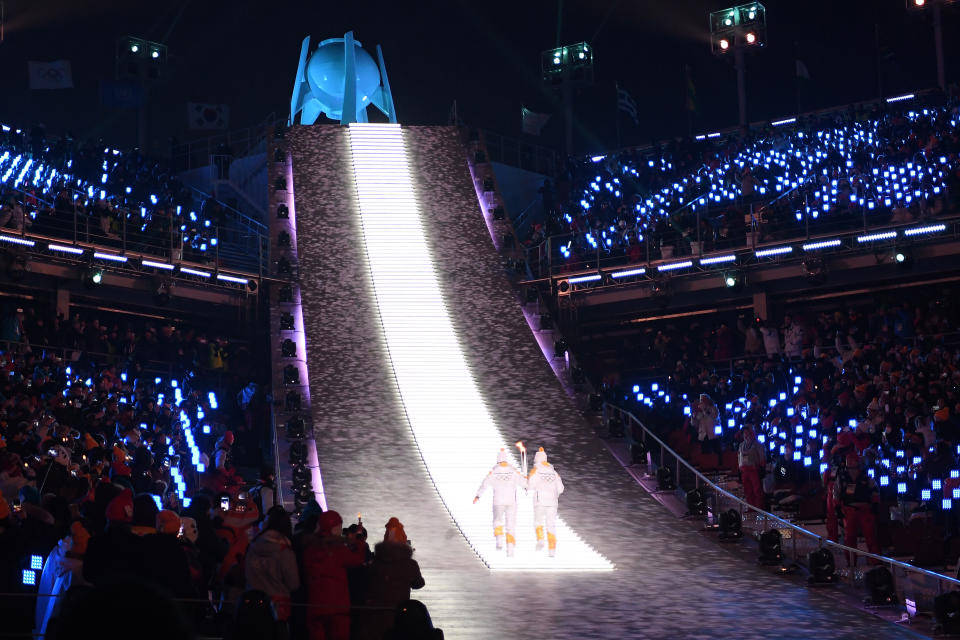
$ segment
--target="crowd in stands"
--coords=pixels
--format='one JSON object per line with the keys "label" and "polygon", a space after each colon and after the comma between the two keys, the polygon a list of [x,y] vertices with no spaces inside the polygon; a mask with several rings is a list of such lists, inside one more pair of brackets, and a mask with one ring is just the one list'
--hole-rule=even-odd
{"label": "crowd in stands", "polygon": [[198,200],[194,193],[180,182],[167,162],[141,154],[138,150],[123,152],[111,148],[101,141],[78,142],[69,135],[50,139],[41,125],[26,131],[4,126],[0,138],[0,226],[10,231],[29,231],[38,235],[117,246],[162,257],[176,255],[193,262],[215,262],[220,228],[228,223],[226,208],[214,199]]}
{"label": "crowd in stands", "polygon": [[[780,323],[719,323],[708,329],[706,323],[649,331],[633,353],[646,355],[669,375],[624,388],[610,380],[608,385],[676,451],[705,470],[740,471],[746,497],[756,506],[797,512],[802,520],[825,519],[830,538],[856,544],[854,520],[880,536],[865,535],[870,550],[908,557],[927,567],[955,562],[960,551],[960,523],[954,513],[960,508],[960,310],[955,287],[937,292],[921,291],[908,302],[892,298],[886,303],[826,312],[789,312]],[[861,471],[859,483],[873,486],[864,506],[871,515],[848,514],[842,484]],[[847,538],[838,537],[837,509],[847,515]],[[762,488],[750,495],[755,471]],[[754,461],[754,437],[764,454]],[[744,465],[743,450],[748,449],[751,456]]]}
{"label": "crowd in stands", "polygon": [[173,638],[202,633],[241,638],[321,637],[330,638],[440,638],[421,603],[410,600],[410,591],[424,584],[401,522],[387,522],[383,540],[370,549],[362,523],[345,528],[339,516],[311,501],[301,511],[295,528],[279,500],[272,466],[262,467],[258,482],[248,481],[243,471],[263,464],[269,433],[269,395],[260,385],[228,382],[248,379],[254,364],[244,344],[163,321],[137,321],[103,314],[50,319],[33,310],[9,308],[0,319],[0,495],[0,599],[0,613],[7,631],[57,638],[73,637],[97,616],[128,606],[121,619],[135,621],[134,610],[153,619],[157,611],[168,611],[157,627]]}
{"label": "crowd in stands", "polygon": [[797,118],[796,122],[725,136],[702,136],[652,148],[570,162],[555,184],[542,187],[545,221],[532,227],[524,243],[534,247],[553,235],[551,262],[575,269],[631,262],[639,262],[752,245],[758,243],[858,228],[900,224],[939,216],[956,209],[960,191],[960,112],[957,101],[933,98]]}

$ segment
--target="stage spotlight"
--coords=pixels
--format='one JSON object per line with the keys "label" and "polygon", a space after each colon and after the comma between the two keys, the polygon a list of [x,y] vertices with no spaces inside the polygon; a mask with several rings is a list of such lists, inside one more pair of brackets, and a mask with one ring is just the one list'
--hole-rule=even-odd
{"label": "stage spotlight", "polygon": [[563,358],[567,351],[567,345],[564,339],[560,338],[554,342],[554,358]]}
{"label": "stage spotlight", "polygon": [[779,531],[775,529],[772,529],[759,535],[759,550],[760,554],[758,560],[760,564],[770,566],[780,564],[783,558],[781,545],[782,537]]}
{"label": "stage spotlight", "polygon": [[864,584],[867,590],[868,596],[865,601],[868,605],[880,606],[895,604],[898,602],[893,576],[887,567],[877,567],[872,569],[864,574]]}
{"label": "stage spotlight", "polygon": [[752,32],[748,32],[745,37],[746,42],[749,44],[755,44],[757,40],[757,38],[756,34]]}
{"label": "stage spotlight", "polygon": [[295,358],[297,355],[297,350],[296,343],[288,338],[283,340],[281,344],[281,353],[282,357],[287,358]]}
{"label": "stage spotlight", "polygon": [[295,324],[294,317],[291,313],[287,312],[282,312],[280,316],[279,322],[280,326],[280,330],[291,331],[295,329]]}
{"label": "stage spotlight", "polygon": [[103,279],[103,270],[95,267],[91,267],[84,272],[83,279],[83,283],[86,288],[92,289],[100,285]]}
{"label": "stage spotlight", "polygon": [[649,449],[644,441],[634,441],[630,446],[631,464],[641,465],[644,464],[648,464],[648,457]]}
{"label": "stage spotlight", "polygon": [[301,441],[297,441],[292,443],[289,450],[289,463],[292,465],[301,464],[305,464],[307,460],[307,450],[305,445]]}
{"label": "stage spotlight", "polygon": [[725,285],[729,288],[734,288],[737,284],[737,280],[735,276],[731,274],[727,274],[724,278]]}
{"label": "stage spotlight", "polygon": [[707,506],[705,493],[700,488],[696,488],[686,493],[687,515],[700,516],[706,515],[707,511]]}
{"label": "stage spotlight", "polygon": [[280,204],[277,208],[277,219],[289,219],[289,210],[286,204]]}
{"label": "stage spotlight", "polygon": [[166,306],[170,301],[170,291],[171,285],[167,282],[161,282],[154,293],[154,302],[160,306]]}
{"label": "stage spotlight", "polygon": [[156,59],[158,59],[160,57],[160,53],[158,50],[155,50],[151,51],[151,58]]}
{"label": "stage spotlight", "polygon": [[825,283],[827,279],[827,271],[825,262],[821,259],[817,258],[811,258],[803,261],[804,272],[808,280],[815,285],[821,285]]}
{"label": "stage spotlight", "polygon": [[616,415],[609,418],[607,423],[608,433],[608,437],[613,438],[620,438],[624,436],[625,432],[623,421]]}
{"label": "stage spotlight", "polygon": [[808,580],[809,584],[814,585],[833,584],[836,580],[836,569],[833,554],[826,548],[821,548],[808,554],[807,559],[811,575]]}
{"label": "stage spotlight", "polygon": [[291,238],[290,234],[286,231],[281,231],[278,235],[278,246],[285,248],[291,246]]}
{"label": "stage spotlight", "polygon": [[657,485],[657,489],[661,491],[671,491],[676,489],[676,484],[673,470],[667,466],[662,466],[656,471]]}
{"label": "stage spotlight", "polygon": [[283,383],[287,385],[296,385],[300,383],[300,375],[299,368],[296,366],[291,364],[284,367],[283,372]]}
{"label": "stage spotlight", "polygon": [[286,395],[284,405],[286,411],[300,411],[302,403],[301,393],[295,390],[291,390]]}
{"label": "stage spotlight", "polygon": [[960,591],[955,590],[938,596],[934,599],[934,614],[937,624],[936,630],[941,634],[952,635],[960,633]]}
{"label": "stage spotlight", "polygon": [[299,416],[293,416],[287,421],[286,425],[287,437],[294,439],[301,439],[305,437],[306,433],[306,427],[304,419]]}
{"label": "stage spotlight", "polygon": [[29,269],[29,261],[26,255],[20,254],[12,255],[7,266],[7,275],[10,280],[17,282],[21,281],[25,277],[27,272]]}
{"label": "stage spotlight", "polygon": [[281,285],[278,290],[278,303],[293,303],[293,298],[292,287],[289,285]]}
{"label": "stage spotlight", "polygon": [[503,205],[499,205],[493,209],[493,220],[505,220],[505,210]]}
{"label": "stage spotlight", "polygon": [[718,522],[719,526],[719,540],[724,541],[734,541],[743,538],[742,523],[742,515],[736,510],[732,508],[719,514]]}
{"label": "stage spotlight", "polygon": [[133,53],[139,53],[140,49],[139,45],[136,43],[134,43],[130,45],[130,51]]}
{"label": "stage spotlight", "polygon": [[719,46],[721,50],[725,51],[729,49],[730,45],[730,43],[728,39],[724,38],[719,41]]}
{"label": "stage spotlight", "polygon": [[913,259],[911,253],[906,250],[900,249],[895,251],[893,258],[894,262],[899,268],[908,269],[912,267],[913,263]]}
{"label": "stage spotlight", "polygon": [[277,262],[277,271],[279,275],[292,275],[292,267],[291,263],[289,259],[285,257],[281,257]]}

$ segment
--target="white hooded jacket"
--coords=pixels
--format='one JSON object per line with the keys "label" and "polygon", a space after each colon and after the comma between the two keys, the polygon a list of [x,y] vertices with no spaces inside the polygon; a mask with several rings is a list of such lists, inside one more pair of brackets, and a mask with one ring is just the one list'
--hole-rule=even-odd
{"label": "white hooded jacket", "polygon": [[564,487],[559,475],[554,468],[547,460],[546,453],[541,449],[535,454],[533,467],[530,472],[527,481],[527,488],[535,492],[534,502],[535,506],[548,507],[554,507],[558,505],[558,496],[564,492]]}
{"label": "white hooded jacket", "polygon": [[521,473],[513,466],[509,464],[505,451],[501,449],[498,454],[497,464],[488,474],[477,491],[476,496],[480,497],[489,487],[493,490],[493,505],[498,506],[516,505],[516,489],[526,488],[526,482]]}

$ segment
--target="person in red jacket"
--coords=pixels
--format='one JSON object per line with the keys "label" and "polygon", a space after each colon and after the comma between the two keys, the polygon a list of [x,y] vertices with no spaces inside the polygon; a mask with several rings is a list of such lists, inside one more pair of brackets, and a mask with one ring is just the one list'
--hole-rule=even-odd
{"label": "person in red jacket", "polygon": [[304,542],[303,563],[303,574],[308,596],[307,624],[310,640],[350,640],[350,602],[346,568],[362,565],[366,558],[363,545],[356,545],[352,548],[347,545],[342,534],[342,519],[336,511],[327,511],[320,515],[316,533]]}
{"label": "person in red jacket", "polygon": [[[839,501],[842,505],[844,521],[844,545],[853,548],[857,547],[858,534],[863,534],[869,553],[879,554],[881,550],[877,535],[876,518],[879,506],[879,492],[873,479],[861,472],[859,456],[851,452],[846,458],[846,470],[840,473],[837,482],[837,490]],[[848,556],[848,562],[851,566],[856,561]]]}

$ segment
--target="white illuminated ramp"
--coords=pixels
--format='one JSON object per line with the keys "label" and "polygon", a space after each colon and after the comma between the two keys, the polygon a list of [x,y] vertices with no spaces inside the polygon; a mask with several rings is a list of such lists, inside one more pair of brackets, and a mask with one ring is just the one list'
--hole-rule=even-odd
{"label": "white illuminated ramp", "polygon": [[521,495],[518,517],[516,556],[510,558],[495,549],[489,493],[476,506],[472,502],[476,489],[495,462],[496,453],[501,446],[515,453],[493,421],[468,366],[450,318],[426,239],[415,192],[403,132],[398,124],[350,124],[350,145],[365,244],[386,344],[405,412],[422,458],[443,503],[471,547],[488,567],[497,570],[611,570],[613,566],[560,519],[557,532],[558,544],[556,557],[548,557],[546,551],[536,552],[531,498]]}

